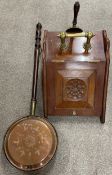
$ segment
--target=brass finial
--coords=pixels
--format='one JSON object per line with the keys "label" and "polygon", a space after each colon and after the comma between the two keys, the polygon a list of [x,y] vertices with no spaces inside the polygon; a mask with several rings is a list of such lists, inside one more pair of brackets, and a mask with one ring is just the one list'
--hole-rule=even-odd
{"label": "brass finial", "polygon": [[86,32],[86,35],[87,39],[86,44],[85,42],[83,48],[85,49],[85,53],[89,53],[88,52],[92,47],[91,48],[91,43],[90,42],[91,38],[95,36],[92,32]]}

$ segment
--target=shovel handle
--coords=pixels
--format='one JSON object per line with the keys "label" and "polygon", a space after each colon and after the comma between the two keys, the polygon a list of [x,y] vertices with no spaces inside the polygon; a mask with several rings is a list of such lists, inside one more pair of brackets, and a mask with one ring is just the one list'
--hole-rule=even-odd
{"label": "shovel handle", "polygon": [[76,27],[77,23],[77,18],[80,7],[80,5],[78,1],[76,3],[75,1],[74,8],[74,16],[73,23],[73,27]]}

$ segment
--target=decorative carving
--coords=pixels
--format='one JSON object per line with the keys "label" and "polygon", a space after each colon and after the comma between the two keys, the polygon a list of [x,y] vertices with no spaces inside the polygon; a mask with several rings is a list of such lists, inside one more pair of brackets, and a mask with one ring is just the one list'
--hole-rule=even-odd
{"label": "decorative carving", "polygon": [[87,87],[84,81],[79,79],[72,79],[68,81],[67,82],[65,86],[65,93],[67,97],[67,98],[71,98],[76,100],[84,97],[86,93]]}

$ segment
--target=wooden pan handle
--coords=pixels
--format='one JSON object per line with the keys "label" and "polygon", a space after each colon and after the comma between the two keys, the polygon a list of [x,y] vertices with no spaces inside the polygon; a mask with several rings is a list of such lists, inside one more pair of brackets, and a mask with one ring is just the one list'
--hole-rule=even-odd
{"label": "wooden pan handle", "polygon": [[35,44],[35,48],[39,49],[41,46],[40,42],[41,40],[41,31],[42,27],[41,23],[38,23],[36,26],[36,35],[35,40],[36,40]]}
{"label": "wooden pan handle", "polygon": [[31,115],[35,115],[36,103],[37,88],[38,73],[39,60],[41,49],[41,32],[42,26],[39,22],[36,27],[36,35],[35,40],[36,40],[35,44],[34,55],[34,62],[33,77],[32,92],[31,107]]}

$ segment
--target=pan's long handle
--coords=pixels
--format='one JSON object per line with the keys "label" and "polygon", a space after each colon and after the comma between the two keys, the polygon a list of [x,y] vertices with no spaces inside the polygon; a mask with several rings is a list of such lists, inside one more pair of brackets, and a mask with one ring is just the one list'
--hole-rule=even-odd
{"label": "pan's long handle", "polygon": [[80,7],[80,5],[78,1],[76,3],[75,1],[74,8],[74,16],[73,23],[73,27],[76,27],[77,23],[77,18]]}
{"label": "pan's long handle", "polygon": [[36,98],[37,92],[37,87],[38,73],[39,59],[41,51],[41,43],[40,45],[41,39],[41,32],[42,26],[39,22],[36,27],[36,36],[35,40],[36,40],[35,44],[34,55],[34,62],[33,77],[32,92],[31,107],[31,115],[35,115],[36,105],[36,100],[37,102]]}

